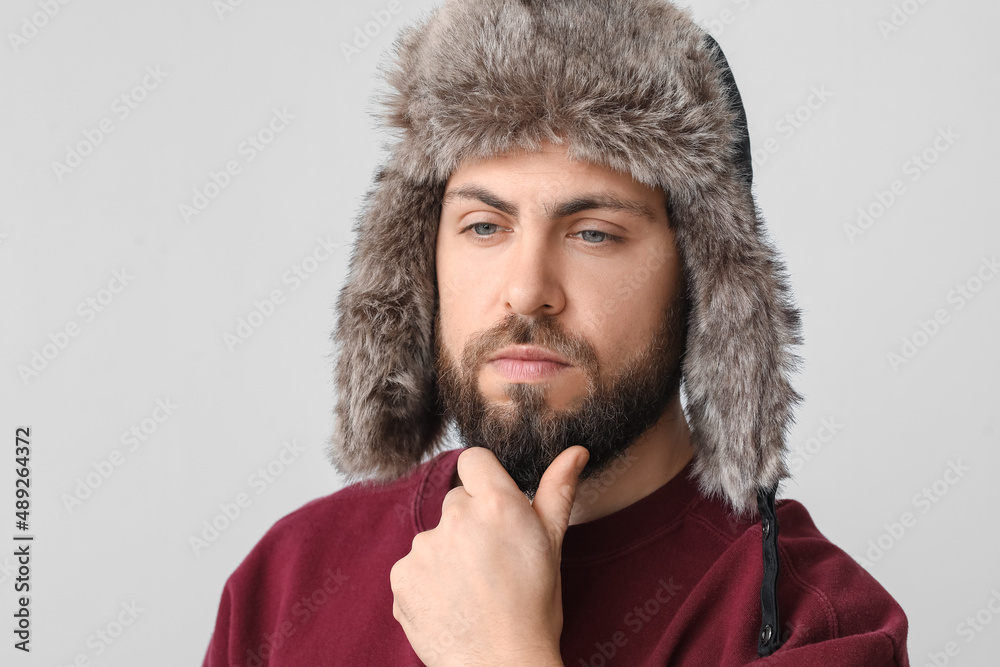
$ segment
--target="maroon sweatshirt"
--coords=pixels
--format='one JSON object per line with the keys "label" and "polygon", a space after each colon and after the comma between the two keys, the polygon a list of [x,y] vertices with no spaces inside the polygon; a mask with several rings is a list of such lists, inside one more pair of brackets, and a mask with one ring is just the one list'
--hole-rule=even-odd
{"label": "maroon sweatshirt", "polygon": [[[563,630],[560,651],[568,667],[759,664],[777,667],[907,666],[907,618],[898,604],[862,567],[818,531],[805,508],[794,500],[778,500],[780,568],[778,586],[782,647],[769,658],[757,658],[757,635],[761,622],[762,533],[760,521],[732,518],[722,500],[708,499],[699,492],[689,464],[668,483],[628,507],[594,521],[569,526],[562,547]],[[214,633],[203,665],[207,667],[422,666],[393,615],[389,572],[394,563],[409,552],[414,535],[437,525],[460,450],[441,453],[405,478],[387,485],[360,483],[311,502],[275,523],[230,577],[223,590]],[[461,632],[464,628],[443,628],[441,642],[446,645],[449,632]]]}

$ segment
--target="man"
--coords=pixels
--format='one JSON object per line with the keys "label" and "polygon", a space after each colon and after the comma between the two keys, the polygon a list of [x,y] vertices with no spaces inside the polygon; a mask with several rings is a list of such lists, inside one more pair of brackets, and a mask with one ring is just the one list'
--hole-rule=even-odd
{"label": "man", "polygon": [[[234,573],[225,588],[206,665],[859,665],[907,665],[905,614],[858,564],[823,537],[799,502],[775,499],[793,406],[801,399],[790,385],[800,327],[781,261],[766,240],[751,191],[750,145],[740,96],[722,51],[680,10],[660,0],[455,0],[402,36],[385,116],[401,134],[365,205],[348,279],[339,298],[336,429],[330,454],[342,473],[368,480],[311,503],[278,522]],[[465,448],[434,454],[449,423],[454,424]]]}

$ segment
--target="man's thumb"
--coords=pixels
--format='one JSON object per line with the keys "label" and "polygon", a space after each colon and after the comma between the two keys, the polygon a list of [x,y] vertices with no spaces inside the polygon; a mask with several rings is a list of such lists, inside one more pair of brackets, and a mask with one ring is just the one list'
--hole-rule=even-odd
{"label": "man's thumb", "polygon": [[556,543],[560,544],[567,528],[575,497],[580,474],[589,459],[589,450],[579,445],[568,448],[559,454],[546,470],[541,479],[532,504],[535,511]]}

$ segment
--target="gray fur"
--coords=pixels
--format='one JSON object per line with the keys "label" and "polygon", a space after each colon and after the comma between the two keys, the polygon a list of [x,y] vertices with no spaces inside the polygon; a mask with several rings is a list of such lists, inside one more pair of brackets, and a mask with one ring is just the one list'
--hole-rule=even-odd
{"label": "gray fur", "polygon": [[350,479],[390,480],[401,476],[437,449],[445,428],[439,415],[433,365],[433,320],[437,303],[434,256],[441,195],[448,176],[463,160],[497,155],[549,141],[565,143],[570,155],[631,174],[640,182],[666,189],[685,273],[690,306],[684,373],[688,418],[696,451],[695,471],[705,493],[725,496],[736,511],[754,511],[756,491],[789,476],[783,457],[794,405],[801,399],[788,380],[799,361],[790,348],[800,342],[799,312],[793,306],[783,264],[768,240],[747,181],[742,178],[735,151],[741,135],[737,113],[726,94],[723,76],[703,33],[686,11],[657,0],[469,0],[448,2],[424,21],[403,31],[397,42],[396,64],[386,74],[391,91],[384,99],[384,122],[398,133],[390,158],[378,176],[354,229],[357,235],[347,280],[338,297],[335,428],[329,451],[335,466]]}

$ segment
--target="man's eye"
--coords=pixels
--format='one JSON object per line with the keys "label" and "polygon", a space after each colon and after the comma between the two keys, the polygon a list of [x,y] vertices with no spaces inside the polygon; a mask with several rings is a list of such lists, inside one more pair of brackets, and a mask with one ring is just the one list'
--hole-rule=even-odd
{"label": "man's eye", "polygon": [[[607,243],[605,242],[619,243],[623,241],[622,237],[598,230],[584,230],[572,235],[579,236],[590,245],[602,245]],[[466,226],[461,232],[462,233],[472,230],[474,238],[488,238],[494,235],[496,231],[500,228],[499,224],[486,222],[477,222]]]}
{"label": "man's eye", "polygon": [[[474,223],[467,226],[462,230],[462,233],[470,230],[474,230],[474,235],[478,237],[487,237],[493,235],[492,232],[496,231],[498,225],[494,223],[482,222]],[[478,233],[480,232],[488,232],[486,233]]]}
{"label": "man's eye", "polygon": [[[613,243],[621,243],[622,237],[592,229],[586,229],[581,232],[577,232],[577,234],[596,234],[597,237],[596,241],[592,235],[589,242],[593,241],[592,245],[602,245],[601,240],[607,240]],[[588,240],[585,237],[581,236],[584,240]]]}
{"label": "man's eye", "polygon": [[617,243],[622,241],[622,237],[613,235],[609,233],[596,230],[583,230],[577,234],[584,235],[590,235],[589,237],[583,236],[580,237],[594,245],[598,245],[604,240]]}

